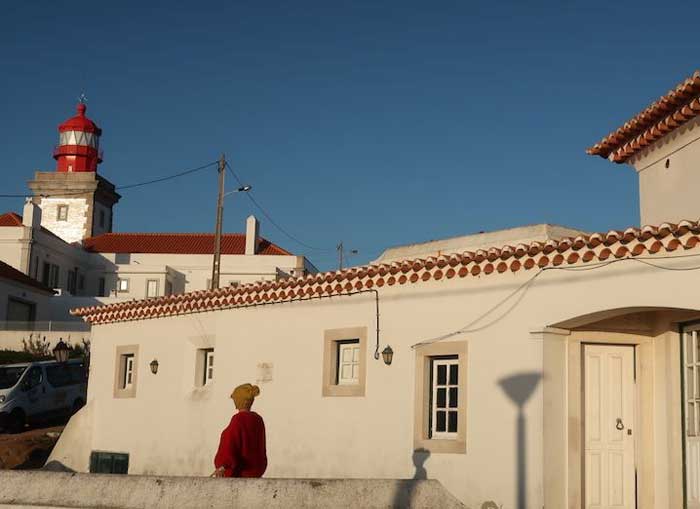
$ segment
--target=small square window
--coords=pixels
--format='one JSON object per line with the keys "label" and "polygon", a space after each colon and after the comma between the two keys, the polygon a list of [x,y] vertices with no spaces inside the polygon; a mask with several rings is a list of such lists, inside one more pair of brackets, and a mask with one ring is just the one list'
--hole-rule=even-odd
{"label": "small square window", "polygon": [[354,327],[356,328],[333,329],[324,332],[324,358],[322,396],[352,396],[356,397],[365,395],[367,332],[367,327]]}
{"label": "small square window", "polygon": [[147,280],[146,291],[146,297],[148,298],[157,297],[159,293],[159,281],[157,280]]}
{"label": "small square window", "polygon": [[458,402],[459,386],[458,387],[459,361],[457,356],[446,358],[431,358],[432,379],[431,384],[431,415],[430,438],[441,439],[457,439],[459,416]]}
{"label": "small square window", "polygon": [[57,220],[60,221],[67,221],[68,217],[68,212],[69,206],[67,205],[58,205],[57,216]]}
{"label": "small square window", "polygon": [[121,385],[121,389],[128,389],[132,387],[134,382],[134,354],[126,354],[122,355],[123,371],[122,381]]}
{"label": "small square window", "polygon": [[123,279],[119,278],[117,286],[118,292],[128,292],[129,290],[129,279]]}

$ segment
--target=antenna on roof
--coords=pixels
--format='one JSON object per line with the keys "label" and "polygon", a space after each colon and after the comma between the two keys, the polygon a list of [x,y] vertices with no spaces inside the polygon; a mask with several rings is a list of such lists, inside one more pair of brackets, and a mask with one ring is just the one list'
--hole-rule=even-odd
{"label": "antenna on roof", "polygon": [[81,92],[80,96],[78,98],[79,103],[81,104],[85,104],[89,101],[88,100],[84,92]]}

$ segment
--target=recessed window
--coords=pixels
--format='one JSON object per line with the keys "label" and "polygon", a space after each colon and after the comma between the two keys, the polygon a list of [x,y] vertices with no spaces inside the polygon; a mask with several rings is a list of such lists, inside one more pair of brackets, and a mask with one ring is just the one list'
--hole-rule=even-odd
{"label": "recessed window", "polygon": [[336,341],[338,364],[336,368],[337,384],[342,385],[353,385],[359,383],[360,349],[359,340],[351,340],[347,341]]}
{"label": "recessed window", "polygon": [[147,280],[146,289],[146,297],[148,298],[157,297],[159,293],[159,281],[157,280]]}
{"label": "recessed window", "polygon": [[104,210],[100,210],[99,213],[99,224],[101,228],[104,228],[105,224],[105,220],[106,218]]}
{"label": "recessed window", "polygon": [[60,221],[67,221],[68,217],[68,205],[58,205],[57,216],[57,220]]}
{"label": "recessed window", "polygon": [[118,292],[128,292],[129,290],[129,279],[125,279],[119,278],[117,282],[117,288]]}
{"label": "recessed window", "polygon": [[130,345],[128,346],[120,346],[116,348],[114,388],[114,398],[128,398],[135,397],[138,377],[138,345]]}
{"label": "recessed window", "polygon": [[105,279],[104,277],[100,277],[98,281],[98,296],[105,296],[106,284]]}
{"label": "recessed window", "polygon": [[324,332],[324,358],[322,396],[365,396],[366,353],[367,345],[366,341],[367,327],[357,327],[355,328],[332,329]]}
{"label": "recessed window", "polygon": [[422,448],[435,453],[466,453],[466,388],[467,342],[439,342],[416,348],[416,365],[414,449]]}

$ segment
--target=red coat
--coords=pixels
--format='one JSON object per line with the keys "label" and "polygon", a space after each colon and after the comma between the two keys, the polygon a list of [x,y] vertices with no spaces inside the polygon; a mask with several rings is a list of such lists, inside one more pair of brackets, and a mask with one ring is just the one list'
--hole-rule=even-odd
{"label": "red coat", "polygon": [[228,426],[224,430],[221,435],[219,447],[215,457],[214,462],[216,468],[225,467],[224,477],[261,477],[265,471],[267,466],[265,428],[262,417],[253,411],[239,411],[232,418]]}

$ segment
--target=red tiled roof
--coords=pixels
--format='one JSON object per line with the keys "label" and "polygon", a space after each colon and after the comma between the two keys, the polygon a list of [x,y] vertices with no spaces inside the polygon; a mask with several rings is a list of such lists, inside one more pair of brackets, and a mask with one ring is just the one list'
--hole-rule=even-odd
{"label": "red tiled roof", "polygon": [[700,115],[700,71],[695,73],[616,130],[605,137],[593,146],[587,149],[588,154],[601,156],[617,163],[624,163],[635,154],[688,121]]}
{"label": "red tiled roof", "polygon": [[[182,254],[214,254],[214,234],[204,233],[109,233],[83,239],[83,247],[90,252],[113,253],[147,253]],[[222,234],[221,253],[225,255],[243,255],[245,251],[245,234]],[[291,255],[291,253],[265,239],[260,238],[258,254],[267,255]]]}
{"label": "red tiled roof", "polygon": [[8,212],[0,215],[0,227],[15,227],[23,225],[22,221],[22,217],[14,212]]}
{"label": "red tiled roof", "polygon": [[50,288],[45,286],[41,283],[31,278],[8,264],[4,262],[0,261],[0,279],[6,279],[28,286],[30,286],[36,289],[53,294],[55,292]]}
{"label": "red tiled roof", "polygon": [[671,252],[681,249],[693,249],[700,243],[700,222],[683,221],[678,224],[667,224],[573,237],[463,253],[358,267],[271,282],[260,282],[214,290],[204,290],[152,299],[73,309],[71,313],[95,324],[147,319],[248,306],[257,304],[289,301],[305,297],[337,295],[354,291],[376,289],[384,287],[475,276],[487,276],[492,274],[571,266],[579,266],[602,261],[637,257],[641,255]]}

